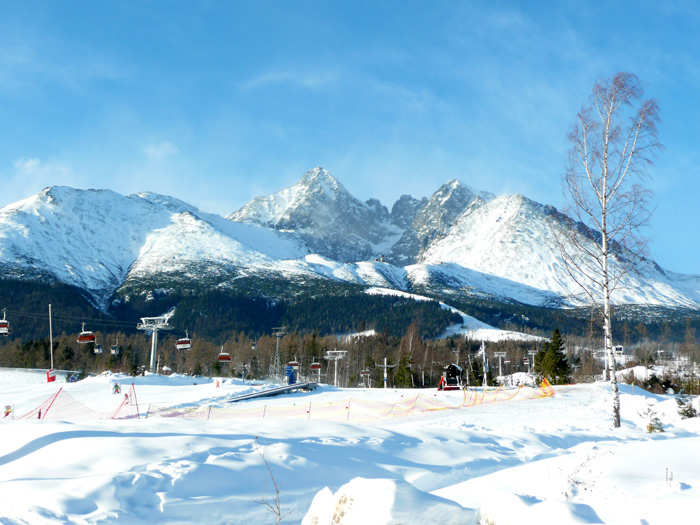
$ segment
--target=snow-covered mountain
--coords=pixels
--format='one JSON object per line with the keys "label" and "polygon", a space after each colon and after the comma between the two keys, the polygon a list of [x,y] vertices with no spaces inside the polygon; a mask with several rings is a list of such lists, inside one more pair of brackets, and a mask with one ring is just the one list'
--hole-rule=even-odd
{"label": "snow-covered mountain", "polygon": [[[401,197],[389,211],[377,200],[362,202],[352,196],[326,169],[316,168],[306,173],[298,184],[271,195],[255,199],[227,218],[207,213],[179,200],[150,192],[126,196],[107,190],[80,190],[64,187],[50,187],[31,197],[0,209],[0,270],[5,278],[50,279],[82,288],[104,309],[115,291],[127,287],[147,290],[170,280],[227,288],[245,276],[303,283],[314,279],[424,293],[489,297],[535,305],[567,306],[587,303],[561,264],[553,233],[567,225],[567,220],[552,208],[517,195],[499,196],[477,192],[454,180],[443,185],[429,198]],[[615,302],[696,308],[700,307],[700,277],[667,272],[649,260],[637,276],[628,276],[614,297]]]}
{"label": "snow-covered mountain", "polygon": [[[519,195],[496,196],[485,192],[477,192],[455,179],[445,183],[429,198],[418,199],[404,194],[393,206],[388,218],[384,208],[377,202],[371,207],[376,213],[366,211],[372,200],[364,204],[354,198],[325,169],[317,168],[308,172],[297,185],[266,197],[258,197],[230,216],[230,220],[251,222],[299,233],[311,250],[325,256],[325,264],[313,270],[327,272],[330,261],[351,262],[386,255],[386,260],[405,271],[390,271],[392,286],[405,289],[418,286],[442,293],[484,294],[531,304],[554,306],[587,304],[589,301],[563,267],[554,234],[572,224],[552,207],[537,203]],[[665,271],[649,260],[642,266],[640,275],[627,275],[613,298],[619,304],[643,304],[696,307],[700,302],[700,277],[680,275]],[[348,270],[348,263],[330,272],[333,276],[345,275],[353,282],[361,282],[360,272]],[[341,251],[336,245],[344,240],[348,241]],[[384,286],[375,279],[368,284]],[[372,275],[388,273],[373,270]],[[356,241],[363,234],[365,243]]]}
{"label": "snow-covered mountain", "polygon": [[392,224],[388,210],[377,199],[371,199],[364,203],[354,197],[325,168],[317,167],[304,174],[299,183],[268,196],[258,197],[227,217],[231,221],[257,224],[278,230],[295,232],[313,252],[344,262],[368,259],[385,250],[403,232]]}
{"label": "snow-covered mountain", "polygon": [[480,205],[494,197],[486,193],[478,194],[455,179],[443,185],[426,201],[421,201],[411,221],[406,226],[401,238],[392,246],[390,260],[401,265],[411,264],[417,261],[431,244],[445,236],[457,217],[466,210]]}
{"label": "snow-covered mountain", "polygon": [[[234,223],[216,215],[201,212],[196,208],[174,198],[148,193],[124,196],[109,190],[78,190],[66,187],[50,187],[31,197],[0,209],[0,263],[5,277],[26,278],[48,277],[86,290],[98,305],[103,305],[113,292],[129,278],[186,270],[192,266],[209,271],[217,269],[271,264],[282,259],[303,257],[307,249],[290,236],[253,225]],[[192,275],[193,279],[201,278],[202,273]]]}
{"label": "snow-covered mountain", "polygon": [[[564,268],[555,238],[557,230],[561,231],[569,226],[554,208],[542,205],[519,195],[505,195],[468,207],[454,222],[445,236],[432,244],[419,258],[423,265],[437,265],[448,263],[471,270],[472,275],[464,279],[483,291],[489,291],[489,284],[474,281],[474,274],[517,283],[528,288],[521,291],[512,290],[506,295],[530,304],[533,300],[532,294],[539,292],[543,298],[553,294],[572,304],[585,304],[589,302]],[[613,295],[613,301],[619,304],[675,305],[693,307],[700,301],[700,279],[689,277],[681,279],[664,271],[652,261],[644,261],[638,275],[626,274]],[[585,241],[592,244],[594,239],[589,238]]]}

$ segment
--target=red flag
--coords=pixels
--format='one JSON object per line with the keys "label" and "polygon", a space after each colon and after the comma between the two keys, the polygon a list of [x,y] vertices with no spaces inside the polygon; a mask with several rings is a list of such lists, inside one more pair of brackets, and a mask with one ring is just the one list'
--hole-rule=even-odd
{"label": "red flag", "polygon": [[54,382],[56,379],[55,371],[51,369],[48,369],[46,373],[47,378],[47,382]]}

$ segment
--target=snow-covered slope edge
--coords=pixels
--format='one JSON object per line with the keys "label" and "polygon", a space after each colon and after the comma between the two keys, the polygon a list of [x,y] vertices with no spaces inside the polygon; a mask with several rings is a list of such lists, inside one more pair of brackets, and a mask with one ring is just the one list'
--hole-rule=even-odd
{"label": "snow-covered slope edge", "polygon": [[[442,308],[458,315],[462,318],[461,324],[457,324],[447,327],[441,338],[459,335],[472,340],[491,342],[495,342],[507,340],[532,341],[544,341],[544,338],[519,332],[502,330],[498,329],[464,313],[464,312],[443,302],[437,301]],[[416,301],[436,301],[428,297],[387,288],[371,287],[364,292],[371,295],[389,295],[402,297]]]}

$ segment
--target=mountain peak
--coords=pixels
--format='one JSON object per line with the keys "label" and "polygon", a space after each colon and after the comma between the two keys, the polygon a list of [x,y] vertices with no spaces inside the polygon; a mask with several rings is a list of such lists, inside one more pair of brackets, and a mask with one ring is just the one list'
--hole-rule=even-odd
{"label": "mountain peak", "polygon": [[299,183],[299,185],[312,190],[318,190],[328,194],[334,194],[346,191],[340,182],[327,170],[321,166],[317,166],[307,171],[302,177]]}
{"label": "mountain peak", "polygon": [[475,192],[468,186],[464,184],[458,179],[455,178],[448,181],[443,184],[435,191],[434,195],[448,196],[456,193],[459,194],[464,194],[473,195]]}

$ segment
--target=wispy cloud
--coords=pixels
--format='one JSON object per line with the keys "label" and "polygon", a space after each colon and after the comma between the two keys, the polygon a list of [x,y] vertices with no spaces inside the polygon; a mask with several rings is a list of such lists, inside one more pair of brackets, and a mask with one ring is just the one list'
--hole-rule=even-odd
{"label": "wispy cloud", "polygon": [[71,184],[75,178],[72,168],[68,165],[57,161],[50,161],[46,162],[36,157],[23,157],[13,161],[14,172],[12,175],[14,178],[22,180],[27,183],[37,182],[41,184],[49,185],[56,184]]}
{"label": "wispy cloud", "polygon": [[339,74],[335,71],[328,70],[312,71],[294,71],[290,69],[279,69],[281,70],[267,71],[259,74],[244,82],[241,87],[246,90],[283,84],[289,84],[308,89],[319,89],[335,83],[339,78]]}
{"label": "wispy cloud", "polygon": [[69,164],[56,160],[43,160],[35,156],[20,157],[12,162],[10,167],[0,171],[0,176],[6,183],[0,203],[0,207],[23,199],[47,186],[64,185],[79,187],[89,184],[89,180],[84,179],[77,175]]}
{"label": "wispy cloud", "polygon": [[64,87],[72,91],[83,92],[93,81],[121,81],[131,77],[130,68],[89,47],[78,49],[65,49],[64,42],[53,40],[50,36],[23,33],[17,34],[7,30],[7,25],[0,24],[0,89],[13,92],[20,92],[51,84]]}
{"label": "wispy cloud", "polygon": [[30,174],[37,171],[42,167],[40,159],[36,158],[21,158],[16,160],[13,164],[16,170],[20,174]]}
{"label": "wispy cloud", "polygon": [[146,145],[143,150],[147,157],[152,160],[161,160],[175,155],[179,153],[177,146],[168,140],[158,142]]}

